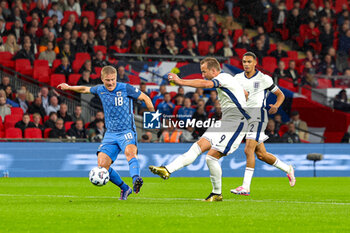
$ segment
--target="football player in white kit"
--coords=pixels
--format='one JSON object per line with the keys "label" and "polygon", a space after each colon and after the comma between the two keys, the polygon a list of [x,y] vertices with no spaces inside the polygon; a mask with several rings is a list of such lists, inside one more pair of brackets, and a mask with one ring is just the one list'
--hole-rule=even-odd
{"label": "football player in white kit", "polygon": [[270,104],[269,114],[275,114],[285,99],[284,95],[280,89],[273,82],[271,77],[255,69],[257,62],[255,53],[248,52],[243,55],[242,61],[244,70],[245,71],[234,76],[234,79],[237,80],[248,93],[247,106],[247,111],[251,117],[248,122],[249,122],[247,131],[246,140],[245,152],[247,159],[246,168],[243,181],[243,185],[231,190],[232,193],[240,195],[250,195],[250,184],[254,172],[255,162],[254,152],[259,159],[284,171],[289,179],[290,186],[294,186],[296,181],[295,179],[293,167],[281,161],[272,154],[267,152],[263,142],[269,137],[264,133],[268,120],[266,108],[266,98],[270,90],[273,93],[277,96],[276,104]]}
{"label": "football player in white kit", "polygon": [[170,73],[168,77],[169,81],[172,81],[179,85],[186,86],[208,88],[217,88],[218,96],[222,111],[221,127],[210,127],[197,142],[193,144],[187,152],[177,158],[168,165],[159,167],[153,166],[149,167],[150,171],[158,175],[164,179],[168,179],[172,173],[194,162],[199,155],[207,151],[206,161],[210,172],[210,178],[213,188],[211,194],[204,200],[209,202],[216,201],[222,201],[221,182],[222,170],[218,161],[221,157],[232,153],[237,149],[246,133],[248,123],[247,120],[251,117],[245,112],[246,104],[246,95],[244,90],[240,84],[229,74],[221,72],[220,65],[216,59],[208,57],[202,60],[200,64],[202,75],[206,80],[182,80],[175,74]]}

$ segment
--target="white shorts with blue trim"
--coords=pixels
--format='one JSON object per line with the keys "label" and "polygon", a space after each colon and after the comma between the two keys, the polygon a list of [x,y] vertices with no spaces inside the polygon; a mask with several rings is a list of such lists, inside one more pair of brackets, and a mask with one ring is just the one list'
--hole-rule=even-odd
{"label": "white shorts with blue trim", "polygon": [[265,131],[267,124],[266,122],[256,121],[250,121],[248,125],[246,137],[246,139],[249,139],[257,141],[258,143],[262,143],[263,142],[269,138],[265,133]]}
{"label": "white shorts with blue trim", "polygon": [[247,131],[248,122],[245,120],[240,120],[233,122],[221,121],[221,127],[219,128],[211,127],[201,136],[210,142],[213,149],[222,153],[226,155],[233,153],[237,149],[241,143]]}

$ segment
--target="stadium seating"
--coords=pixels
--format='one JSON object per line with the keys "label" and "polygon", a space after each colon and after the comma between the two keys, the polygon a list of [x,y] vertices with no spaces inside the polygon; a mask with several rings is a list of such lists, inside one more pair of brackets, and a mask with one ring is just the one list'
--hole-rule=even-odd
{"label": "stadium seating", "polygon": [[234,49],[240,59],[242,59],[244,54],[248,51],[247,50],[242,48],[236,48]]}
{"label": "stadium seating", "polygon": [[95,13],[92,11],[82,11],[81,16],[82,17],[87,17],[89,21],[89,24],[94,27],[95,25]]}
{"label": "stadium seating", "polygon": [[184,106],[178,105],[176,105],[173,111],[173,115],[176,116],[178,112],[179,109],[183,107]]}
{"label": "stadium seating", "polygon": [[71,128],[72,124],[76,123],[73,121],[68,121],[64,123],[65,130],[67,131]]}
{"label": "stadium seating", "polygon": [[66,81],[66,77],[62,74],[52,74],[50,80],[50,86],[55,87],[57,87],[59,84],[67,82]]}
{"label": "stadium seating", "polygon": [[11,115],[18,115],[22,116],[23,114],[23,109],[19,107],[11,107]]}
{"label": "stadium seating", "polygon": [[98,51],[102,51],[105,56],[107,53],[107,48],[105,46],[101,45],[97,45],[95,46],[94,47],[94,52],[97,53]]}
{"label": "stadium seating", "polygon": [[141,81],[139,76],[133,75],[129,75],[129,81],[130,79],[129,84],[133,85],[137,85],[140,84]]}
{"label": "stadium seating", "polygon": [[30,76],[33,74],[33,70],[30,62],[29,59],[19,59],[15,60],[15,71],[16,71],[22,74]]}
{"label": "stadium seating", "polygon": [[201,56],[203,56],[207,55],[209,50],[209,46],[212,45],[212,42],[208,41],[199,41],[198,44],[198,50]]}
{"label": "stadium seating", "polygon": [[17,128],[9,127],[11,128],[6,128],[5,131],[5,138],[20,138],[24,137],[22,135],[22,130],[18,128]]}
{"label": "stadium seating", "polygon": [[42,131],[38,128],[26,128],[24,131],[24,138],[42,138]]}
{"label": "stadium seating", "polygon": [[5,116],[4,123],[5,129],[9,128],[14,127],[17,122],[22,120],[22,115],[18,115],[13,114]]}
{"label": "stadium seating", "polygon": [[271,57],[267,56],[269,57],[264,57],[262,61],[262,65],[263,69],[264,69],[272,73],[274,72],[274,71],[277,67],[277,62],[275,57]]}
{"label": "stadium seating", "polygon": [[81,77],[83,75],[79,74],[70,74],[68,78],[68,84],[71,85],[77,85],[77,83]]}
{"label": "stadium seating", "polygon": [[0,58],[1,56],[0,63],[0,64],[6,67],[10,68],[14,68],[15,64],[16,63],[12,60],[11,60],[13,56],[10,52],[0,52]]}
{"label": "stadium seating", "polygon": [[49,134],[52,129],[53,128],[46,128],[44,131],[44,138],[49,138]]}

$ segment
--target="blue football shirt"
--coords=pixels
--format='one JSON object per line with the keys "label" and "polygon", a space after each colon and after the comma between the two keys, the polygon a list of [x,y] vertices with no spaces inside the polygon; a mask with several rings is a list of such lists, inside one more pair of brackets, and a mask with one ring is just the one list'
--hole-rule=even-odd
{"label": "blue football shirt", "polygon": [[105,117],[105,121],[107,132],[113,133],[131,129],[136,130],[135,127],[133,111],[133,99],[137,99],[141,93],[138,89],[134,87],[129,84],[123,83],[117,83],[116,88],[112,91],[107,90],[104,85],[98,85],[91,88],[90,92],[98,95],[101,100],[103,106]]}

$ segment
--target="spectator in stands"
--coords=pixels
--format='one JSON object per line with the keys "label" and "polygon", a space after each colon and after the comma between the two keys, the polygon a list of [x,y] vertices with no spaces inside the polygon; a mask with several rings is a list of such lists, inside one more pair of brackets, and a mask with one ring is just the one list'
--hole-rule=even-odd
{"label": "spectator in stands", "polygon": [[26,113],[30,105],[28,101],[26,99],[26,91],[22,89],[17,92],[17,99],[16,97],[15,102],[19,104],[19,105],[22,109],[24,113]]}
{"label": "spectator in stands", "polygon": [[7,86],[6,85],[5,90],[4,88],[6,94],[6,98],[15,102],[16,96],[15,98],[15,93],[13,93],[13,90],[11,85]]}
{"label": "spectator in stands", "polygon": [[350,104],[348,103],[348,99],[346,90],[344,89],[343,89],[335,96],[334,101],[334,106],[333,104],[334,109],[335,109],[346,112],[350,112]]}
{"label": "spectator in stands", "polygon": [[[0,97],[4,97],[6,101],[6,104],[10,107],[19,107],[19,104],[12,100],[7,98],[7,94],[6,94],[5,90],[0,89]],[[10,89],[12,87],[10,86],[11,87],[6,87],[6,89]]]}
{"label": "spectator in stands", "polygon": [[72,63],[73,63],[74,59],[75,59],[75,55],[74,54],[71,50],[71,46],[70,43],[66,43],[62,45],[62,48],[60,48],[60,52],[57,56],[58,59],[61,59],[65,57],[68,58],[69,62]]}
{"label": "spectator in stands", "polygon": [[[199,56],[199,53],[197,48],[196,48],[192,39],[188,39],[190,40],[187,40],[187,48],[185,48],[182,52],[183,55],[197,57],[195,56]],[[187,61],[199,62],[199,60],[197,59],[191,59]]]}
{"label": "spectator in stands", "polygon": [[315,69],[316,69],[319,63],[319,61],[317,57],[315,56],[314,55],[312,50],[307,50],[306,53],[306,57],[303,61],[303,63],[306,67],[306,63],[309,62],[311,63],[311,67]]}
{"label": "spectator in stands", "polygon": [[0,116],[2,120],[3,123],[6,115],[11,115],[11,109],[6,103],[6,97],[2,96],[0,96]]}
{"label": "spectator in stands", "polygon": [[289,122],[288,125],[288,130],[282,137],[282,141],[288,143],[300,143],[300,139],[297,133],[296,132],[294,124],[291,122]]}
{"label": "spectator in stands", "polygon": [[253,48],[252,49],[252,50],[256,55],[258,59],[259,64],[262,64],[262,61],[263,57],[267,56],[267,51],[265,50],[263,46],[264,46],[262,41],[261,40],[257,40]]}
{"label": "spectator in stands", "polygon": [[93,28],[91,24],[90,26],[89,19],[85,16],[83,17],[81,17],[81,22],[79,27],[79,31],[88,33],[92,28],[93,31]]}
{"label": "spectator in stands", "polygon": [[298,85],[298,82],[300,78],[300,76],[297,70],[295,69],[296,65],[296,64],[294,60],[290,60],[289,62],[289,66],[285,73],[287,78],[291,78],[295,87],[299,86]]}
{"label": "spectator in stands", "polygon": [[85,120],[82,116],[82,109],[81,105],[76,105],[74,109],[74,112],[72,116],[72,121],[83,120],[84,124],[85,124],[86,121]]}
{"label": "spectator in stands", "polygon": [[162,55],[165,54],[164,48],[162,46],[162,40],[159,38],[158,38],[154,40],[154,46],[151,46],[148,52],[150,54]]}
{"label": "spectator in stands", "polygon": [[104,112],[102,111],[98,111],[95,116],[95,118],[88,126],[88,128],[95,128],[96,126],[97,121],[102,120],[104,121]]}
{"label": "spectator in stands", "polygon": [[0,46],[0,52],[9,52],[13,55],[17,53],[19,50],[20,49],[18,45],[17,46],[16,38],[13,34],[9,34],[5,43]]}
{"label": "spectator in stands", "polygon": [[299,28],[302,22],[302,18],[300,14],[300,9],[296,8],[293,8],[289,13],[287,17],[287,19],[286,24],[289,30],[289,34],[290,36],[297,35],[299,32]]}
{"label": "spectator in stands", "polygon": [[331,55],[327,54],[324,58],[322,62],[319,65],[317,71],[319,73],[326,74],[327,68],[327,67],[331,67],[333,69],[334,73],[335,76],[337,73],[336,64],[334,60],[333,62]]}
{"label": "spectator in stands", "polygon": [[62,74],[65,75],[66,79],[68,79],[69,75],[73,73],[72,67],[71,67],[69,59],[66,57],[62,57],[61,62],[61,64],[56,68],[54,73],[58,74]]}
{"label": "spectator in stands", "polygon": [[79,2],[77,2],[74,0],[67,0],[67,5],[65,6],[65,10],[68,11],[75,11],[79,17],[81,14],[81,10]]}
{"label": "spectator in stands", "polygon": [[225,38],[221,41],[223,42],[223,46],[218,52],[219,55],[225,57],[230,57],[237,56],[237,55],[233,48],[231,47],[230,46],[229,40],[226,38]]}
{"label": "spectator in stands", "polygon": [[269,119],[267,125],[265,132],[265,133],[269,138],[264,142],[269,143],[276,143],[281,142],[281,138],[277,131],[275,129],[275,121],[273,119]]}
{"label": "spectator in stands", "polygon": [[62,10],[61,12],[58,8],[58,3],[56,2],[52,2],[51,8],[48,12],[48,16],[51,17],[54,15],[56,15],[58,19],[58,23],[60,24],[62,19],[63,19],[63,17]]}
{"label": "spectator in stands", "polygon": [[45,115],[46,117],[46,112],[43,106],[42,105],[42,99],[40,97],[36,97],[32,103],[29,107],[27,112],[30,114],[32,114],[36,113],[40,114],[43,119]]}
{"label": "spectator in stands", "polygon": [[80,78],[77,83],[77,85],[93,85],[95,83],[90,77],[90,71],[86,70],[85,70]]}
{"label": "spectator in stands", "polygon": [[88,38],[88,33],[86,32],[82,32],[81,35],[77,41],[76,51],[77,53],[79,52],[90,53],[88,54],[92,55],[94,54],[94,50],[93,45],[89,43]]}
{"label": "spectator in stands", "polygon": [[7,86],[11,86],[11,88],[13,88],[10,83],[10,79],[8,75],[7,77],[4,73],[1,80],[0,89],[1,90],[5,90]]}
{"label": "spectator in stands", "polygon": [[210,45],[209,47],[207,56],[210,57],[218,56],[217,55],[215,51],[215,46],[214,45]]}
{"label": "spectator in stands", "polygon": [[91,60],[86,60],[82,67],[80,68],[79,73],[82,74],[84,70],[90,71],[90,74],[96,74],[95,68],[92,65],[92,64]]}
{"label": "spectator in stands", "polygon": [[306,48],[310,48],[312,43],[314,43],[318,42],[318,38],[320,34],[318,27],[316,27],[316,23],[314,21],[310,21],[308,24],[308,28],[307,26],[305,30],[305,34],[304,47]]}
{"label": "spectator in stands", "polygon": [[6,25],[6,23],[3,17],[2,16],[1,12],[2,10],[1,6],[0,8],[0,39],[1,37],[0,41],[2,44],[2,37],[8,35],[8,32],[5,25]]}
{"label": "spectator in stands", "polygon": [[48,115],[52,112],[56,112],[60,110],[60,105],[58,104],[58,100],[57,96],[51,96],[50,99],[50,104],[47,108],[46,111],[46,115]]}
{"label": "spectator in stands", "polygon": [[103,52],[99,50],[99,51],[96,52],[96,57],[93,61],[93,67],[103,67],[111,64],[106,60],[102,57],[104,57]]}
{"label": "spectator in stands", "polygon": [[324,30],[321,31],[319,38],[319,42],[321,43],[322,47],[321,55],[322,53],[323,55],[327,53],[328,48],[332,47],[333,45],[334,36],[332,35],[334,34],[330,23],[326,23],[324,27]]}
{"label": "spectator in stands", "polygon": [[283,61],[279,61],[278,64],[278,68],[276,68],[272,76],[274,80],[274,83],[278,84],[279,79],[285,79],[287,77],[287,73],[285,69],[285,63]]}
{"label": "spectator in stands", "polygon": [[[138,37],[134,42],[131,48],[130,53],[137,54],[145,54],[145,48],[142,46],[141,41]],[[142,56],[135,56],[134,59],[137,60],[141,61],[143,60]]]}
{"label": "spectator in stands", "polygon": [[97,120],[96,122],[96,126],[88,132],[90,132],[89,138],[90,136],[91,141],[96,142],[101,142],[103,138],[106,131],[103,120]]}
{"label": "spectator in stands", "polygon": [[35,59],[35,55],[34,54],[31,50],[31,44],[30,42],[26,42],[25,44],[24,42],[23,48],[16,53],[12,59],[14,60],[21,59],[28,59],[30,62],[32,66],[33,64]]}
{"label": "spectator in stands", "polygon": [[183,106],[184,104],[184,96],[180,94],[177,94],[173,97],[172,101],[172,103],[173,101],[176,106]]}
{"label": "spectator in stands", "polygon": [[210,90],[210,96],[205,105],[206,106],[214,106],[217,99],[217,94],[216,90],[212,90],[211,92]]}
{"label": "spectator in stands", "polygon": [[86,139],[87,137],[87,133],[84,127],[84,124],[82,120],[77,120],[67,132],[68,136],[77,138]]}
{"label": "spectator in stands", "polygon": [[63,103],[61,103],[60,106],[59,112],[58,110],[57,113],[58,117],[63,119],[65,121],[63,122],[73,121],[71,116],[67,113],[68,109],[67,104]]}
{"label": "spectator in stands", "polygon": [[192,127],[187,127],[186,129],[182,130],[182,133],[180,137],[180,142],[185,143],[195,142],[196,141],[193,136],[194,128]]}
{"label": "spectator in stands", "polygon": [[257,44],[257,41],[260,40],[261,40],[262,44],[262,50],[266,52],[265,53],[270,49],[270,46],[269,37],[267,33],[265,33],[265,30],[263,26],[259,26],[258,25],[257,30],[258,35],[254,37],[253,38],[253,43]]}
{"label": "spectator in stands", "polygon": [[300,117],[299,112],[297,111],[293,111],[291,114],[291,121],[294,125],[296,130],[295,131],[298,135],[301,140],[303,140],[308,141],[309,139],[308,127],[306,122],[301,120]]}
{"label": "spectator in stands", "polygon": [[275,130],[278,132],[279,132],[281,126],[284,125],[283,120],[282,122],[282,118],[280,114],[276,113],[274,117],[275,126]]}
{"label": "spectator in stands", "polygon": [[121,82],[126,83],[130,81],[128,77],[125,72],[125,68],[124,66],[120,66],[118,67],[117,82]]}
{"label": "spectator in stands", "polygon": [[59,117],[55,123],[55,127],[49,132],[49,138],[54,138],[63,139],[67,138],[67,135],[64,127],[64,123],[63,119],[60,118]]}
{"label": "spectator in stands", "polygon": [[43,132],[45,128],[44,127],[41,123],[41,119],[42,119],[40,114],[38,113],[34,113],[33,116],[33,123],[35,126],[35,128],[37,128],[41,130]]}
{"label": "spectator in stands", "polygon": [[286,8],[285,3],[284,1],[280,1],[278,4],[278,6],[273,8],[272,11],[272,16],[275,29],[276,28],[283,28],[286,20],[287,18],[287,12]]}
{"label": "spectator in stands", "polygon": [[341,52],[345,54],[349,54],[350,50],[350,29],[348,29],[345,34],[346,35],[341,35],[339,38],[339,52]]}
{"label": "spectator in stands", "polygon": [[[205,111],[204,106],[200,106],[202,107],[198,107],[195,113],[193,114],[192,119],[195,119],[195,122],[197,122],[201,121],[203,126],[203,123],[206,119],[207,121],[207,115]],[[197,139],[203,135],[206,130],[206,128],[204,127],[197,127],[199,124],[196,123],[193,136],[196,140]]]}
{"label": "spectator in stands", "polygon": [[50,104],[50,100],[49,91],[47,87],[43,86],[43,88],[42,86],[39,93],[38,94],[38,98],[39,96],[42,100],[42,105],[45,110],[46,113],[46,110]]}
{"label": "spectator in stands", "polygon": [[303,71],[301,83],[301,87],[303,85],[310,85],[312,87],[317,87],[318,83],[314,76],[315,74],[315,70],[312,66],[310,61],[308,61],[305,63],[305,67]]}
{"label": "spectator in stands", "polygon": [[53,62],[56,58],[56,54],[53,50],[54,46],[53,48],[53,44],[50,40],[47,44],[47,49],[45,51],[40,53],[39,58],[39,59],[43,60],[47,60],[49,64],[50,68],[51,67]]}
{"label": "spectator in stands", "polygon": [[24,28],[23,30],[23,26],[20,21],[21,20],[15,20],[14,24],[12,25],[11,29],[8,33],[8,34],[12,34],[16,36],[17,41],[22,41],[25,35]]}
{"label": "spectator in stands", "polygon": [[159,142],[168,143],[179,143],[180,141],[180,137],[182,133],[183,132],[174,127],[174,125],[170,123],[171,121],[171,119],[166,119],[167,124],[168,128],[165,128],[161,135],[159,139]]}
{"label": "spectator in stands", "polygon": [[28,113],[24,113],[22,117],[22,120],[17,122],[15,125],[15,128],[18,128],[22,130],[22,133],[24,137],[24,132],[26,128],[31,128],[35,127],[34,123],[30,121],[30,115]]}
{"label": "spectator in stands", "polygon": [[179,48],[175,45],[175,41],[173,40],[169,40],[167,45],[166,48],[167,49],[166,53],[169,55],[174,55],[174,56],[179,54]]}
{"label": "spectator in stands", "polygon": [[251,49],[251,45],[250,45],[251,43],[248,36],[244,34],[238,39],[238,42],[236,46],[236,48],[242,48],[247,50]]}
{"label": "spectator in stands", "polygon": [[185,98],[184,102],[184,106],[178,110],[177,117],[180,120],[182,120],[186,122],[187,119],[192,119],[192,117],[195,111],[196,111],[191,105],[191,99],[189,98]]}
{"label": "spectator in stands", "polygon": [[157,107],[157,110],[164,115],[171,116],[175,107],[175,105],[171,102],[171,98],[170,93],[169,94],[168,92],[164,94],[164,101],[160,103]]}
{"label": "spectator in stands", "polygon": [[277,62],[279,62],[281,58],[285,57],[289,57],[288,56],[287,52],[283,50],[283,45],[280,41],[278,44],[277,42],[277,49],[271,52],[270,55],[271,56],[275,57],[277,60]]}
{"label": "spectator in stands", "polygon": [[191,99],[192,101],[192,105],[197,106],[200,99],[200,97],[198,93],[197,92],[193,94]]}

